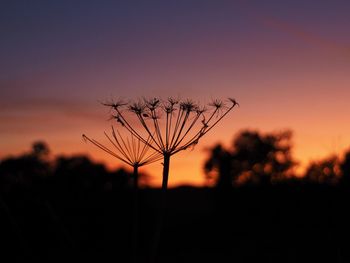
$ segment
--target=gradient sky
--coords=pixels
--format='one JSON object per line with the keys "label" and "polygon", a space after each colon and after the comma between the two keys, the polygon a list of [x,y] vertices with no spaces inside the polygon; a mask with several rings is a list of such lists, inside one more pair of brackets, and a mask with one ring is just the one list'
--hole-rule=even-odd
{"label": "gradient sky", "polygon": [[[103,131],[109,131],[108,112],[99,102],[118,97],[131,98],[158,96],[179,96],[205,102],[213,98],[235,97],[242,105],[227,117],[216,130],[208,134],[194,150],[178,154],[172,160],[170,184],[203,184],[202,164],[206,156],[205,148],[219,142],[229,145],[235,133],[245,128],[258,129],[262,131],[277,131],[289,128],[294,131],[294,155],[301,163],[301,168],[309,161],[324,157],[333,153],[340,153],[350,146],[350,1],[336,1],[150,1],[28,1],[5,0],[0,2],[0,158],[28,150],[32,142],[39,139],[47,142],[55,154],[87,153],[97,160],[107,162],[110,167],[119,166],[119,162],[99,151],[90,144],[82,143],[81,134],[85,133],[97,139],[103,139]],[[156,183],[160,181],[161,164],[154,164],[148,168]]]}

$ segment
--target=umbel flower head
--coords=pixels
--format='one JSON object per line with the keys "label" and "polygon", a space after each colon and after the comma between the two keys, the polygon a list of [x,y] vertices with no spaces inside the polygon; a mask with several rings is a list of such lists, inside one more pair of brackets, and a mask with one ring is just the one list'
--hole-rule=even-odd
{"label": "umbel flower head", "polygon": [[164,100],[157,98],[151,98],[125,103],[121,101],[104,104],[113,110],[113,117],[118,123],[135,137],[148,146],[163,157],[162,192],[161,207],[153,241],[152,262],[155,260],[160,241],[164,216],[167,204],[167,191],[171,156],[196,145],[202,137],[218,124],[238,103],[233,98],[226,101],[216,99],[207,105],[201,106],[195,103],[191,99],[182,100],[171,98]]}
{"label": "umbel flower head", "polygon": [[114,150],[107,147],[94,139],[90,138],[84,134],[82,135],[84,140],[88,141],[92,143],[99,148],[123,162],[133,167],[139,167],[158,161],[162,158],[160,154],[152,149],[150,149],[150,145],[152,145],[151,139],[149,136],[144,143],[136,137],[131,133],[129,137],[123,138],[119,130],[115,130],[112,125],[112,131],[110,136],[105,131],[104,133],[106,137],[114,148]]}
{"label": "umbel flower head", "polygon": [[[156,256],[160,241],[163,222],[167,201],[167,191],[171,156],[181,151],[195,146],[201,138],[217,125],[238,103],[233,99],[229,99],[225,101],[217,99],[213,100],[208,104],[204,106],[199,105],[190,99],[182,100],[173,98],[169,98],[165,100],[158,98],[153,98],[134,101],[127,103],[121,100],[104,104],[112,109],[113,114],[112,116],[121,127],[130,133],[131,139],[125,141],[117,130],[117,134],[112,127],[112,135],[113,139],[105,133],[110,142],[114,145],[118,153],[116,153],[98,142],[83,135],[85,139],[91,142],[106,152],[114,156],[124,162],[134,167],[135,178],[137,178],[137,170],[138,166],[164,159],[163,161],[161,212],[159,213],[152,248],[153,246],[152,256],[153,262]],[[150,149],[150,155],[146,155]],[[137,183],[134,188],[137,189]]]}
{"label": "umbel flower head", "polygon": [[[114,113],[113,118],[123,127],[129,131],[132,135],[157,152],[163,154],[172,155],[197,144],[201,138],[213,128],[238,104],[235,100],[230,98],[226,101],[215,99],[205,106],[201,106],[195,103],[191,99],[182,100],[171,98],[164,100],[157,98],[150,98],[127,103],[120,101],[104,104],[111,107]],[[141,124],[142,129],[138,129],[136,122],[140,126]]]}

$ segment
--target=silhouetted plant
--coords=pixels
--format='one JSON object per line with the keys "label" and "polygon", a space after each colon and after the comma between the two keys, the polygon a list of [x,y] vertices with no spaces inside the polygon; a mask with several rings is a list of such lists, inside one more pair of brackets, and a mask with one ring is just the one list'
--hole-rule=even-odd
{"label": "silhouetted plant", "polygon": [[158,228],[156,232],[155,250],[158,245],[160,233],[163,222],[163,216],[166,206],[166,195],[168,183],[170,162],[171,156],[183,150],[185,150],[196,145],[202,137],[218,124],[238,103],[233,99],[228,99],[228,102],[216,99],[206,106],[202,106],[198,105],[191,100],[181,100],[170,98],[166,100],[162,100],[158,98],[152,98],[129,103],[125,103],[121,101],[105,104],[113,109],[115,114],[113,116],[118,123],[141,141],[163,156],[162,196],[162,212],[159,219]]}
{"label": "silhouetted plant", "polygon": [[153,145],[152,144],[150,137],[146,139],[145,143],[135,137],[131,132],[130,137],[124,138],[118,129],[116,132],[112,125],[112,136],[109,136],[106,132],[104,133],[107,138],[114,147],[116,151],[114,151],[99,142],[95,140],[90,138],[83,134],[83,139],[90,142],[107,153],[115,157],[133,168],[133,188],[134,192],[133,219],[133,251],[134,261],[137,261],[138,233],[138,195],[139,167],[161,160],[161,155],[157,152],[149,148]]}
{"label": "silhouetted plant", "polygon": [[131,133],[130,136],[125,139],[123,137],[119,130],[115,131],[114,127],[112,127],[112,137],[105,132],[104,133],[106,137],[109,141],[114,147],[116,151],[114,151],[94,139],[90,138],[84,134],[82,135],[84,140],[88,141],[92,143],[99,148],[109,154],[115,157],[129,166],[133,167],[136,181],[135,183],[137,187],[138,172],[138,168],[145,165],[161,160],[161,156],[158,152],[152,151],[150,153],[150,148],[153,148],[149,137],[145,142],[145,143],[137,138]]}
{"label": "silhouetted plant", "polygon": [[[115,110],[114,118],[135,137],[163,156],[164,163],[162,188],[167,188],[167,185],[169,173],[170,157],[179,152],[197,144],[200,138],[204,136],[209,131],[238,104],[234,99],[229,99],[230,105],[227,106],[222,100],[214,100],[206,107],[201,107],[190,100],[182,101],[170,98],[164,102],[157,98],[135,102],[125,103],[120,101],[115,103],[105,104]],[[128,118],[127,113],[133,113],[143,128],[143,132]],[[164,117],[163,121],[160,120]]]}

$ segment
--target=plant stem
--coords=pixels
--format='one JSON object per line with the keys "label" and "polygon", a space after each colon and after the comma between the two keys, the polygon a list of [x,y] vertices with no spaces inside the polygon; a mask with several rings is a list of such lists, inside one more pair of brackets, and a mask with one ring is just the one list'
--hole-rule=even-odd
{"label": "plant stem", "polygon": [[133,218],[133,223],[132,228],[133,226],[132,233],[132,258],[134,263],[138,262],[139,255],[138,254],[138,239],[139,241],[138,235],[139,225],[138,227],[139,221],[138,219],[139,215],[139,210],[138,189],[138,166],[136,163],[133,167]]}
{"label": "plant stem", "polygon": [[[164,156],[163,177],[162,182],[162,193],[163,205],[166,205],[166,195],[168,183],[169,172],[170,162],[170,155],[169,153],[165,153]],[[161,207],[164,208],[166,207]]]}
{"label": "plant stem", "polygon": [[152,250],[151,261],[153,263],[155,263],[157,259],[157,255],[159,254],[159,248],[161,236],[162,231],[165,219],[167,208],[167,198],[168,182],[169,174],[170,160],[171,154],[169,153],[163,153],[164,160],[163,165],[163,176],[162,180],[161,197],[161,203],[160,210],[158,214],[158,223],[156,226],[154,241],[154,246]]}

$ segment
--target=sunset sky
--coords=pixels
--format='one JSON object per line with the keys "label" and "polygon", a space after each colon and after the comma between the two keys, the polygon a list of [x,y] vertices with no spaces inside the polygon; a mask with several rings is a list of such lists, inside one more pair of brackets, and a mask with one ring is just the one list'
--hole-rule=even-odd
{"label": "sunset sky", "polygon": [[[282,1],[54,1],[28,1],[4,0],[0,4],[0,158],[28,151],[32,142],[36,140],[45,140],[49,145],[53,154],[66,154],[87,153],[96,160],[105,162],[111,167],[117,167],[121,163],[91,145],[84,143],[80,135],[84,133],[104,142],[103,132],[110,130],[109,111],[100,102],[120,97],[126,98],[182,96],[204,103],[213,98],[235,97],[241,106],[228,115],[216,129],[209,133],[194,150],[180,153],[172,158],[169,184],[204,184],[203,163],[207,155],[205,149],[219,142],[229,145],[234,135],[242,129],[257,129],[264,132],[290,129],[294,131],[294,157],[301,162],[300,169],[311,160],[315,160],[335,153],[340,154],[350,147],[350,1],[306,1],[302,0]],[[155,184],[160,182],[161,163],[144,168],[153,176]]]}

